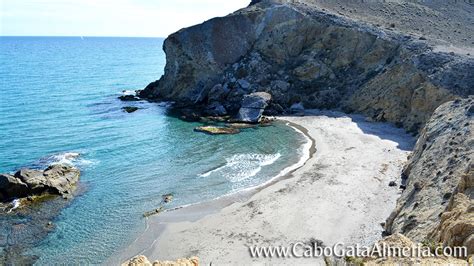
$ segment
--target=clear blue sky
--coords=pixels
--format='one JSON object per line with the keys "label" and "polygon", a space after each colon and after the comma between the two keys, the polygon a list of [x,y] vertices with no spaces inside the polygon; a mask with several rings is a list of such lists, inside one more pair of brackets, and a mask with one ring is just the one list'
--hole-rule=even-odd
{"label": "clear blue sky", "polygon": [[249,4],[251,0],[0,0],[0,35],[7,36],[138,36],[165,37],[181,28],[200,23],[212,17],[223,16]]}

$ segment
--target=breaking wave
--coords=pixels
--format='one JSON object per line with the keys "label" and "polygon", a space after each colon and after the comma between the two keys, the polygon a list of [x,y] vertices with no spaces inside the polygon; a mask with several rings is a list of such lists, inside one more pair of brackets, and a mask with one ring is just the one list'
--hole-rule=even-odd
{"label": "breaking wave", "polygon": [[226,158],[226,163],[219,167],[199,175],[201,177],[207,177],[214,174],[218,174],[221,175],[231,182],[239,182],[254,176],[261,171],[263,166],[267,166],[273,164],[281,157],[281,153],[275,154],[236,154],[229,158]]}

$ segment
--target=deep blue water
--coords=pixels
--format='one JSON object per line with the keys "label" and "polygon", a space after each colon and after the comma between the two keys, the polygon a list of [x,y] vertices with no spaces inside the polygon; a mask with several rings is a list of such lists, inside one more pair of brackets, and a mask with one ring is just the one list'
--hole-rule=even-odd
{"label": "deep blue water", "polygon": [[[36,247],[28,252],[39,256],[38,265],[67,258],[70,263],[101,263],[115,251],[128,244],[144,226],[143,212],[159,207],[162,194],[173,193],[175,197],[169,208],[206,200],[260,184],[274,176],[284,168],[297,162],[301,150],[295,149],[305,142],[304,138],[290,127],[280,124],[274,126],[244,130],[241,134],[228,136],[213,136],[192,132],[197,123],[187,123],[166,115],[166,108],[155,103],[122,103],[117,98],[123,90],[141,89],[163,74],[165,58],[161,48],[163,39],[153,38],[100,38],[0,37],[0,172],[11,172],[23,166],[43,166],[52,160],[61,160],[66,152],[79,152],[81,157],[71,162],[82,169],[81,186],[87,188],[54,221],[56,229]],[[125,113],[120,108],[127,105],[135,105],[143,108],[132,114]]]}

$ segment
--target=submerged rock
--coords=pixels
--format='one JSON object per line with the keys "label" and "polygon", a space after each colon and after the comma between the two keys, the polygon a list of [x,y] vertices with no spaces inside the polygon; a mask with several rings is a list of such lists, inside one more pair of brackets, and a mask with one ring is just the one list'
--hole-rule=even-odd
{"label": "submerged rock", "polygon": [[60,195],[64,197],[69,196],[74,189],[77,182],[79,180],[80,172],[77,168],[68,165],[58,164],[54,164],[45,169],[44,171],[31,169],[22,169],[18,171],[13,175],[5,174],[0,174],[0,201],[6,201],[15,198],[22,198],[35,195],[50,194]]}
{"label": "submerged rock", "polygon": [[173,195],[171,194],[166,194],[162,196],[163,200],[163,202],[168,203],[172,201],[173,199]]}
{"label": "submerged rock", "polygon": [[257,93],[252,93],[244,96],[242,100],[241,107],[236,118],[236,120],[240,122],[251,123],[258,123],[265,109],[271,101],[272,97],[269,93],[263,92],[255,92]]}
{"label": "submerged rock", "polygon": [[240,130],[236,128],[223,127],[207,126],[202,126],[194,129],[194,131],[199,132],[201,132],[213,135],[230,134],[235,134],[240,133]]}
{"label": "submerged rock", "polygon": [[138,101],[141,99],[133,95],[122,95],[117,98],[120,99],[122,101]]}
{"label": "submerged rock", "polygon": [[138,110],[139,108],[137,107],[128,106],[124,107],[121,109],[128,113],[132,113]]}

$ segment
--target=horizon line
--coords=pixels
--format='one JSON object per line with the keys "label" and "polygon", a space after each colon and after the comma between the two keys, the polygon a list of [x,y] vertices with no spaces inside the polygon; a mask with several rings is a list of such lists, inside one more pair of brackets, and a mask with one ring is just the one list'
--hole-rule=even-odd
{"label": "horizon line", "polygon": [[81,38],[162,38],[164,39],[168,37],[152,36],[102,36],[94,35],[96,36],[78,35],[0,35],[0,37],[48,37],[55,38],[62,37]]}

